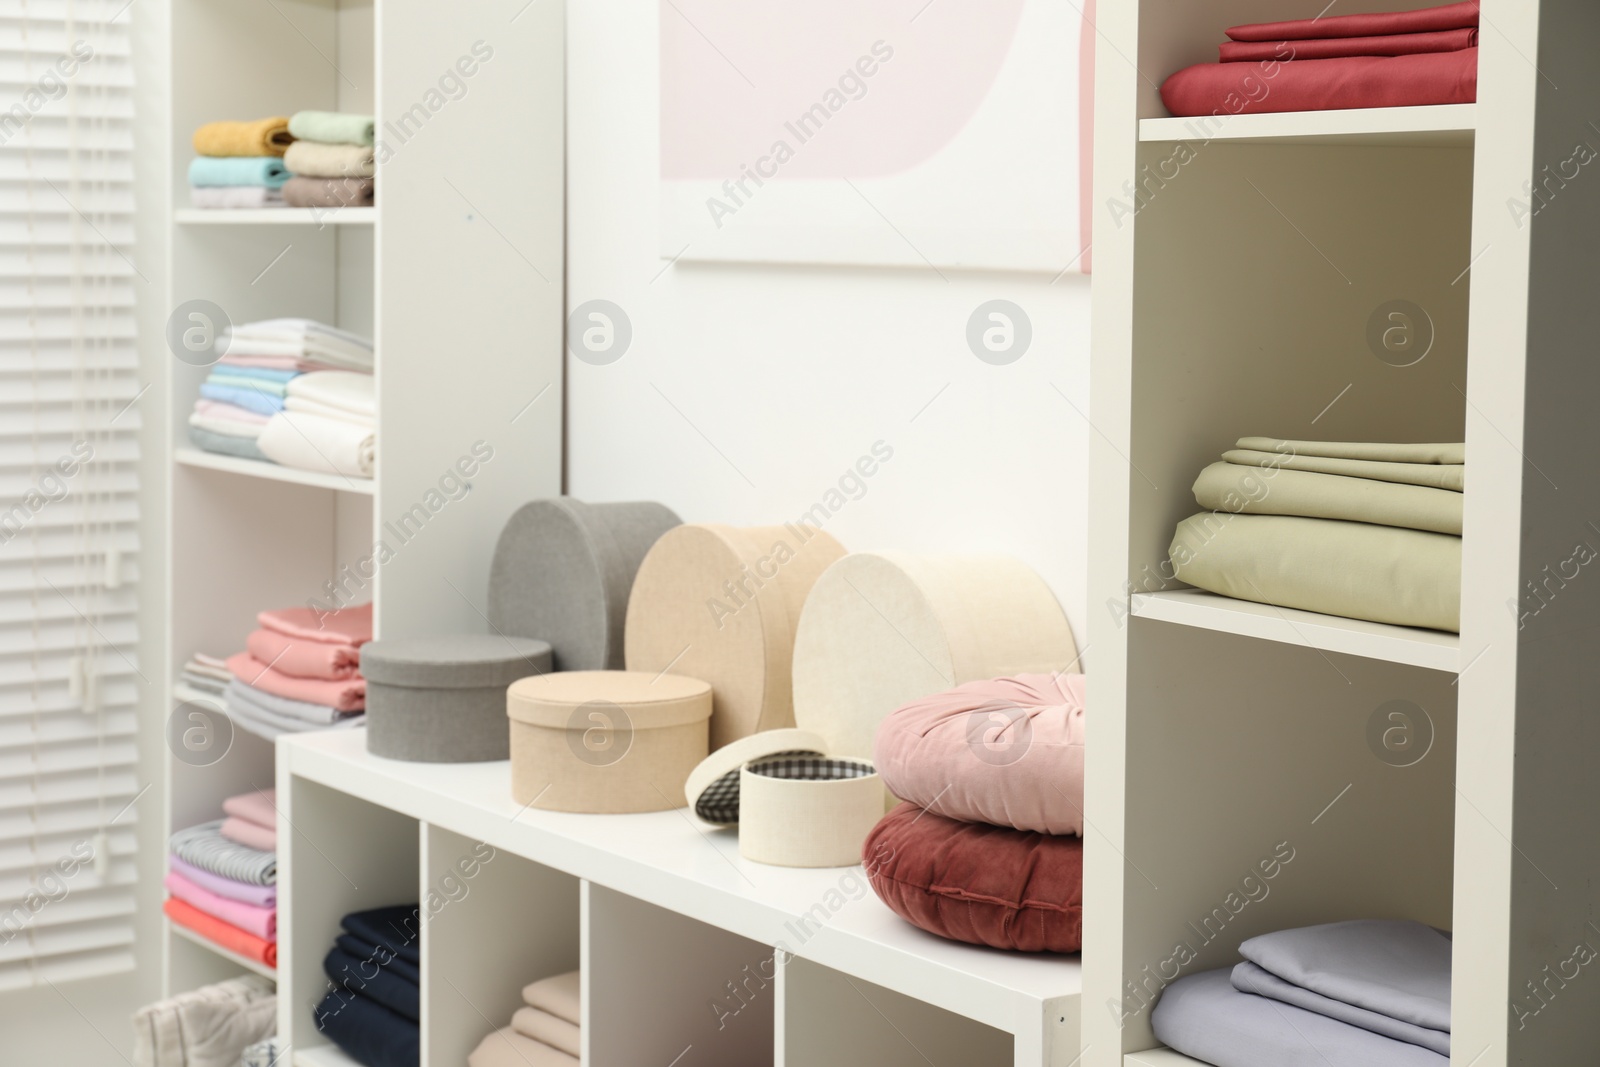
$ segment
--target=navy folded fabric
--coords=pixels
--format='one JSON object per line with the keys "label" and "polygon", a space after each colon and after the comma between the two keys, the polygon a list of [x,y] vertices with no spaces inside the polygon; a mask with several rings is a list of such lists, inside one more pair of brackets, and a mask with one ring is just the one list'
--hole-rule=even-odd
{"label": "navy folded fabric", "polygon": [[420,990],[418,985],[403,978],[378,962],[387,953],[381,953],[377,956],[355,956],[335,946],[324,959],[324,972],[335,986],[370,999],[414,1021],[420,1020]]}
{"label": "navy folded fabric", "polygon": [[361,960],[373,959],[378,961],[381,966],[414,985],[420,985],[420,974],[416,965],[397,956],[391,952],[350,933],[342,933],[336,940],[336,945],[345,952]]}
{"label": "navy folded fabric", "polygon": [[378,908],[346,915],[341,921],[342,928],[372,944],[386,948],[400,958],[414,965],[420,965],[420,926],[418,905],[410,904]]}
{"label": "navy folded fabric", "polygon": [[326,995],[315,1010],[318,1029],[347,1054],[365,1067],[418,1067],[420,1060],[420,1024],[362,996],[337,988]]}

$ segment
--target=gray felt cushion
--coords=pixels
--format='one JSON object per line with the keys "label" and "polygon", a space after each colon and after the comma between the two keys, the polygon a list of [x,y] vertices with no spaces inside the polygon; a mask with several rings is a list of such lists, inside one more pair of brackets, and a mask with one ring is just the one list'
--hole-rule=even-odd
{"label": "gray felt cushion", "polygon": [[360,670],[367,682],[394,686],[433,689],[450,689],[492,687],[502,689],[523,677],[550,672],[552,651],[548,642],[528,638],[473,634],[454,634],[424,637],[380,640],[367,643],[360,651]]}
{"label": "gray felt cushion", "polygon": [[666,506],[650,502],[587,504],[567,496],[529,503],[512,515],[498,539],[490,571],[488,614],[492,626],[503,634],[540,638],[552,645],[555,669],[562,671],[616,669],[623,667],[623,629],[632,583],[643,557],[659,537],[682,521]]}

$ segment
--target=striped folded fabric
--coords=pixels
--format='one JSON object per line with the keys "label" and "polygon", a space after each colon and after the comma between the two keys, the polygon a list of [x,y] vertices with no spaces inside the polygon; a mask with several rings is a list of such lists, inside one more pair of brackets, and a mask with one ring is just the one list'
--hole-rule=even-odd
{"label": "striped folded fabric", "polygon": [[251,848],[223,837],[221,833],[221,819],[174,832],[169,840],[170,850],[188,864],[221,877],[258,886],[276,885],[276,854]]}

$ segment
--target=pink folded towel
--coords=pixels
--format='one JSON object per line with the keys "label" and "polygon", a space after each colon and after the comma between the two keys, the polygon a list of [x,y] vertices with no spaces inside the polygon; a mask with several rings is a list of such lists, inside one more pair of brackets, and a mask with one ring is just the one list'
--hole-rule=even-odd
{"label": "pink folded towel", "polygon": [[228,924],[269,942],[276,942],[276,907],[261,907],[230,899],[211,892],[178,873],[170,871],[163,882],[171,895],[187,903],[193,907]]}
{"label": "pink folded towel", "polygon": [[356,647],[372,640],[372,608],[370,603],[326,613],[296,607],[263,611],[257,616],[260,626],[292,638]]}
{"label": "pink folded towel", "polygon": [[234,366],[255,367],[280,370],[313,371],[336,369],[333,365],[291,356],[257,355],[244,355],[236,354],[221,357],[217,363]]}
{"label": "pink folded towel", "polygon": [[250,821],[234,817],[230,817],[223,820],[219,833],[225,838],[261,851],[276,852],[276,830],[262,827]]}
{"label": "pink folded towel", "polygon": [[264,426],[268,420],[266,416],[229,403],[203,398],[199,398],[195,404],[194,411],[201,414]]}
{"label": "pink folded towel", "polygon": [[335,680],[349,679],[359,674],[359,650],[354,646],[293,638],[273,630],[257,629],[247,637],[247,648],[252,656],[282,673],[304,678]]}
{"label": "pink folded towel", "polygon": [[226,815],[249,822],[266,829],[275,829],[277,813],[275,802],[275,789],[264,789],[230,797],[223,801],[223,810]]}
{"label": "pink folded towel", "polygon": [[189,864],[176,855],[172,853],[169,857],[170,869],[192,883],[229,899],[260,907],[275,908],[277,892],[277,885],[259,886],[222,877]]}
{"label": "pink folded towel", "polygon": [[297,677],[274,670],[247,652],[241,652],[227,658],[227,667],[237,679],[245,684],[277,696],[335,708],[343,712],[364,709],[365,681],[359,676],[342,680],[330,680]]}

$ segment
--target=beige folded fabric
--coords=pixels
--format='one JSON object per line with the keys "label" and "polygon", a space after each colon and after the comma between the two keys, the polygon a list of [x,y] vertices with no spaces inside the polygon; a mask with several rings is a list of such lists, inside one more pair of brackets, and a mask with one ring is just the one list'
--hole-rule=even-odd
{"label": "beige folded fabric", "polygon": [[371,178],[317,178],[298,176],[289,179],[281,189],[285,206],[299,208],[372,207],[375,201],[375,181]]}
{"label": "beige folded fabric", "polygon": [[1246,437],[1238,440],[1235,447],[1239,449],[1281,453],[1288,452],[1300,455],[1342,459],[1433,464],[1464,464],[1465,443],[1389,443],[1294,441],[1260,437]]}
{"label": "beige folded fabric", "polygon": [[1206,511],[1179,523],[1169,552],[1179,581],[1234,598],[1371,621],[1459,632],[1461,565],[1460,537],[1358,522],[1271,515],[1221,515]]}
{"label": "beige folded fabric", "polygon": [[375,175],[374,148],[370,146],[337,144],[326,144],[309,141],[295,141],[284,154],[284,164],[294,175],[327,178],[369,178]]}
{"label": "beige folded fabric", "polygon": [[579,1026],[537,1008],[523,1007],[514,1014],[511,1023],[512,1028],[525,1037],[536,1040],[573,1056],[580,1056],[581,1032]]}
{"label": "beige folded fabric", "polygon": [[468,1067],[573,1067],[580,1062],[578,1058],[522,1035],[509,1026],[488,1034],[468,1057]]}
{"label": "beige folded fabric", "polygon": [[581,995],[580,972],[575,971],[533,982],[523,988],[523,997],[526,1004],[554,1016],[575,1026],[581,1026]]}
{"label": "beige folded fabric", "polygon": [[246,157],[283,156],[294,141],[288,130],[289,120],[285,117],[271,117],[250,121],[218,121],[205,124],[197,128],[192,139],[194,149],[199,155],[215,157]]}
{"label": "beige folded fabric", "polygon": [[1357,460],[1240,449],[1223,452],[1223,461],[1239,465],[1297,470],[1404,484],[1418,485],[1461,492],[1464,488],[1464,465]]}
{"label": "beige folded fabric", "polygon": [[1461,534],[1464,494],[1430,487],[1283,469],[1272,469],[1218,462],[1203,469],[1194,485],[1194,496],[1199,506],[1227,513],[1268,514],[1347,520],[1456,535]]}

